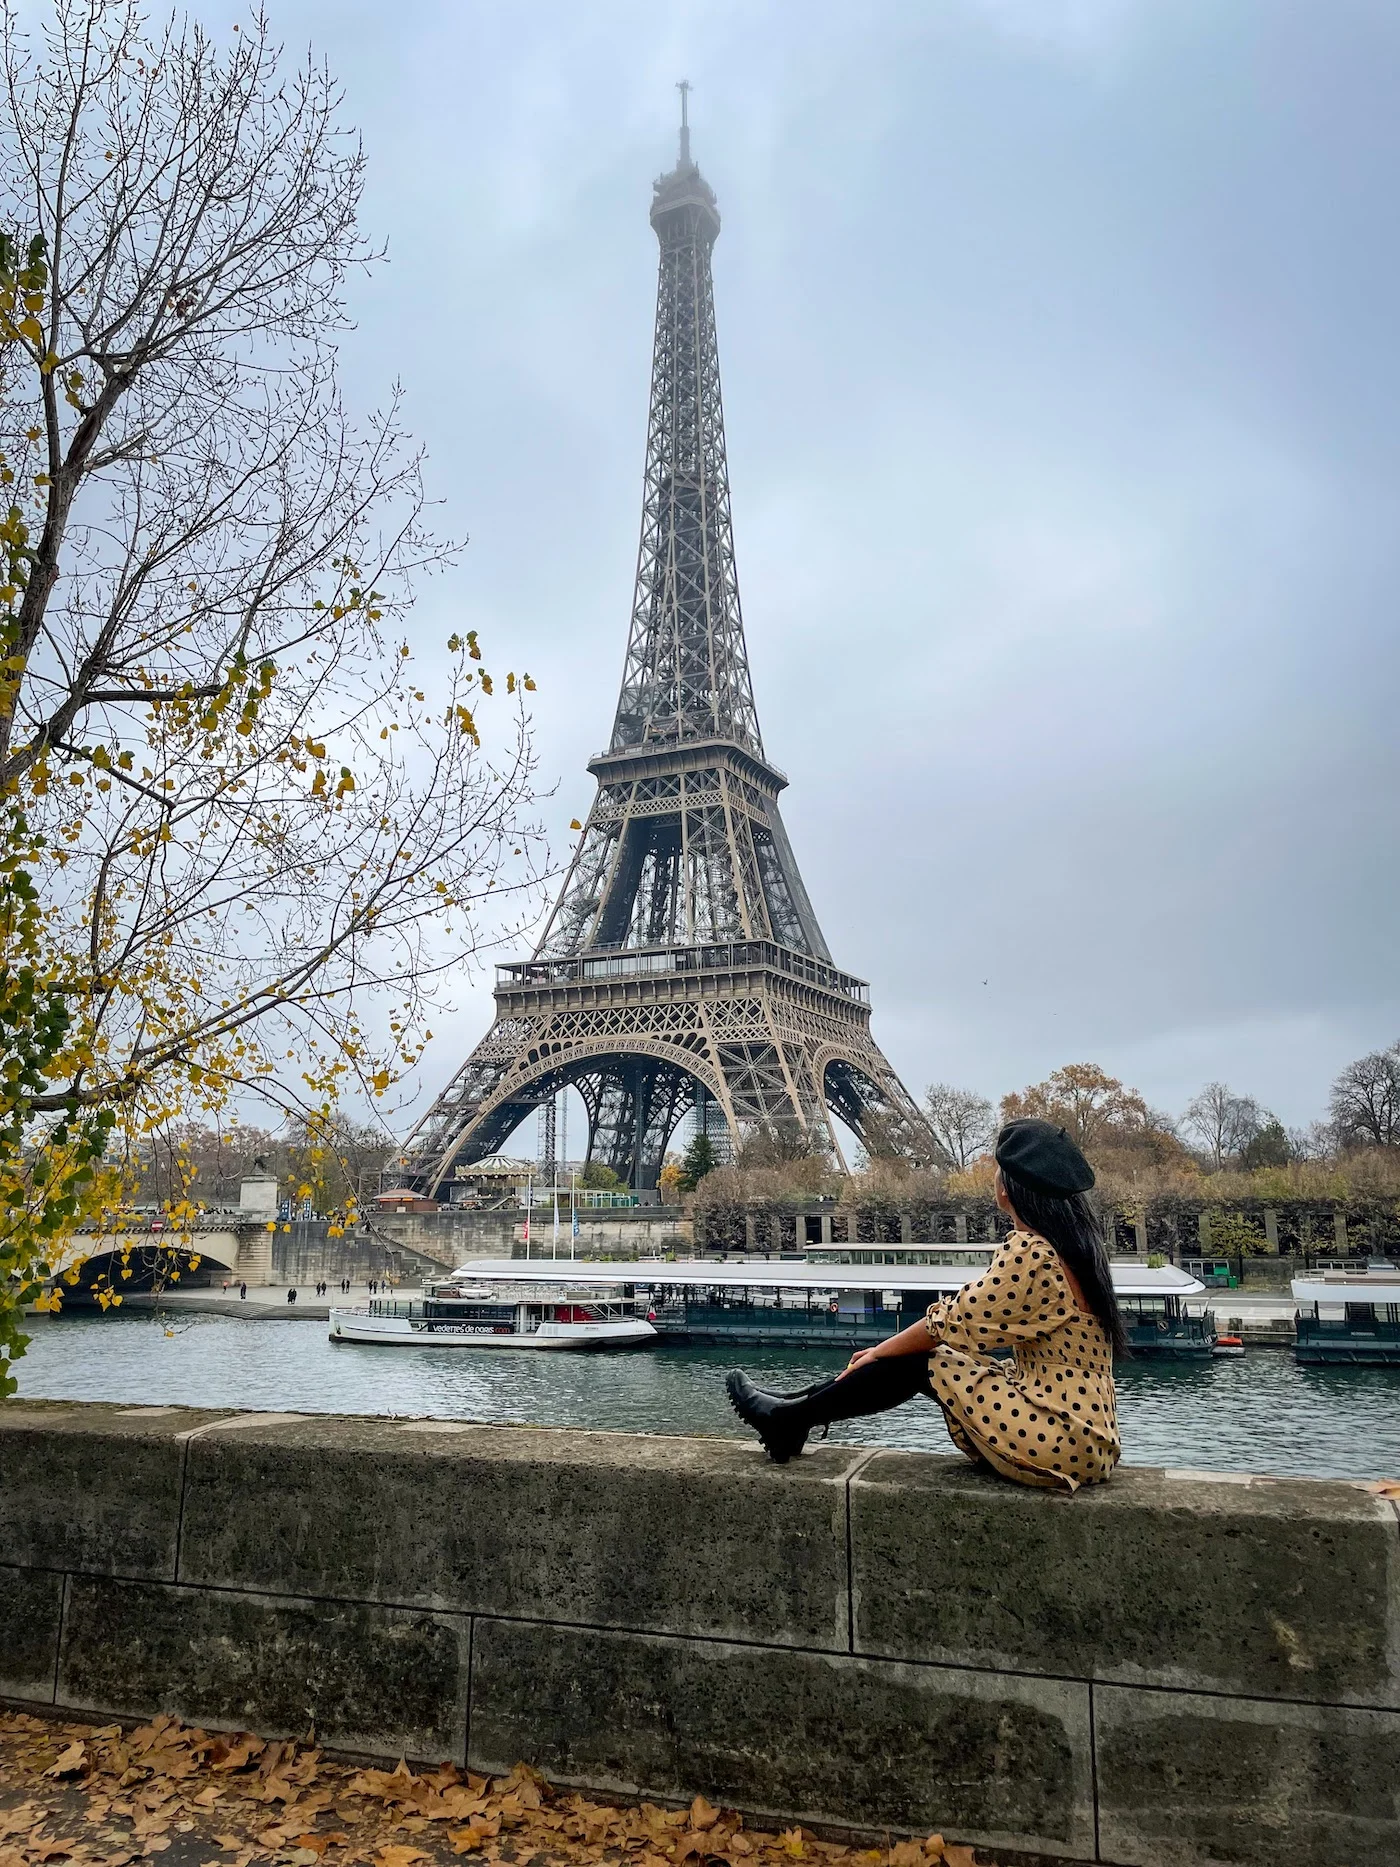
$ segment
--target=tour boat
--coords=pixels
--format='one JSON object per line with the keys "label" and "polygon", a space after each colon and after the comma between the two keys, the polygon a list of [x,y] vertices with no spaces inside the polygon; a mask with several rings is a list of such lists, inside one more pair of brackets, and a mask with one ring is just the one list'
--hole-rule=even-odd
{"label": "tour boat", "polygon": [[[847,1351],[880,1342],[923,1315],[930,1302],[953,1294],[988,1265],[994,1246],[961,1245],[809,1250],[807,1260],[785,1259],[581,1261],[520,1258],[472,1261],[426,1292],[422,1303],[381,1303],[363,1311],[332,1311],[331,1340],[537,1347],[607,1346],[646,1342],[690,1346],[835,1348]],[[1111,1267],[1133,1353],[1180,1360],[1209,1360],[1216,1339],[1212,1314],[1187,1315],[1184,1299],[1204,1293],[1202,1283],[1174,1266],[1146,1267],[1120,1263]],[[579,1307],[600,1319],[591,1325],[570,1320]]]}
{"label": "tour boat", "polygon": [[448,1281],[426,1286],[421,1299],[379,1299],[359,1308],[331,1309],[329,1339],[336,1344],[554,1350],[595,1350],[642,1346],[656,1341],[657,1332],[634,1298],[621,1296],[617,1290],[573,1283],[519,1277],[515,1266],[508,1263],[488,1278],[458,1272]]}
{"label": "tour boat", "polygon": [[1298,1305],[1295,1356],[1299,1364],[1344,1364],[1400,1367],[1400,1269],[1386,1262],[1353,1271],[1328,1271],[1293,1280],[1292,1293]]}

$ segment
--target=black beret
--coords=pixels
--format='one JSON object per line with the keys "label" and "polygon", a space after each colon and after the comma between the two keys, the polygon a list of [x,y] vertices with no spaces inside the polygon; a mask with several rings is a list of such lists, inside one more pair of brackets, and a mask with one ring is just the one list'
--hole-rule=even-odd
{"label": "black beret", "polygon": [[1063,1127],[1035,1118],[1019,1118],[1002,1126],[994,1149],[997,1163],[1034,1191],[1061,1198],[1090,1189],[1095,1183],[1095,1174],[1083,1154]]}

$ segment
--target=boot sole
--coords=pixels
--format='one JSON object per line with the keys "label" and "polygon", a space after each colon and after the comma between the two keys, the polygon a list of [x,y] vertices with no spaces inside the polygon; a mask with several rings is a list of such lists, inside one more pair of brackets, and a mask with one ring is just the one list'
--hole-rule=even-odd
{"label": "boot sole", "polygon": [[731,1409],[746,1427],[755,1433],[771,1462],[784,1466],[801,1453],[805,1444],[805,1433],[801,1444],[795,1447],[775,1447],[763,1430],[760,1423],[746,1416],[726,1378],[726,1394]]}

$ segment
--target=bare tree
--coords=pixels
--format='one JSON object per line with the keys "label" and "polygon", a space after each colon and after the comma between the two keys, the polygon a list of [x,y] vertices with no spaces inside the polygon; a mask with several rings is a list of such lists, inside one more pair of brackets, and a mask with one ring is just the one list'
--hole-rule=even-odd
{"label": "bare tree", "polygon": [[[0,520],[0,1005],[32,1067],[0,1082],[0,1243],[22,1276],[90,1198],[97,1160],[140,1156],[148,1137],[173,1120],[210,1121],[250,1092],[272,1097],[285,1117],[315,1118],[348,1086],[381,1097],[420,1054],[436,982],[502,933],[501,899],[533,885],[538,843],[529,827],[532,758],[521,675],[496,680],[516,696],[491,753],[483,748],[493,684],[474,634],[426,645],[404,628],[417,578],[451,556],[427,528],[419,455],[401,429],[396,405],[357,423],[343,404],[335,371],[346,284],[378,256],[356,226],[365,161],[331,76],[313,61],[289,68],[259,13],[220,45],[187,17],[150,30],[131,0],[54,0],[31,39],[13,6],[0,22],[0,476],[13,503]],[[4,997],[20,961],[45,987],[30,1005]]]}
{"label": "bare tree", "polygon": [[1304,1128],[1291,1127],[1286,1131],[1293,1158],[1300,1162],[1328,1161],[1334,1158],[1337,1152],[1338,1142],[1336,1126],[1331,1122],[1314,1121]]}
{"label": "bare tree", "polygon": [[4,22],[3,216],[41,241],[46,273],[0,386],[0,423],[30,536],[14,619],[15,680],[0,713],[0,786],[29,785],[29,816],[66,859],[46,876],[50,903],[81,922],[100,1057],[34,1100],[35,1112],[108,1098],[204,1047],[200,1077],[264,1078],[266,1057],[242,1049],[255,1024],[291,1019],[319,1053],[356,1073],[343,1022],[352,994],[385,985],[410,1004],[462,946],[433,955],[421,936],[453,906],[469,938],[509,882],[531,759],[518,721],[498,767],[478,755],[482,676],[474,637],[454,641],[431,702],[401,633],[415,575],[448,555],[425,527],[420,465],[391,408],[357,431],[335,380],[345,280],[376,257],[355,224],[365,162],[358,141],[340,126],[335,82],[313,63],[288,72],[260,14],[222,52],[188,20],[148,38],[135,6],[106,0],[60,0],[37,56],[11,13]]}
{"label": "bare tree", "polygon": [[996,1131],[994,1110],[990,1101],[974,1092],[945,1083],[935,1083],[926,1088],[923,1106],[930,1127],[948,1165],[960,1171],[988,1147]]}
{"label": "bare tree", "polygon": [[1236,1156],[1271,1119],[1252,1097],[1238,1095],[1222,1082],[1210,1082],[1189,1103],[1183,1117],[1183,1124],[1199,1138],[1217,1170],[1230,1158]]}
{"label": "bare tree", "polygon": [[1347,1065],[1336,1078],[1331,1091],[1330,1112],[1342,1144],[1381,1147],[1400,1145],[1400,1040],[1385,1049],[1369,1054]]}

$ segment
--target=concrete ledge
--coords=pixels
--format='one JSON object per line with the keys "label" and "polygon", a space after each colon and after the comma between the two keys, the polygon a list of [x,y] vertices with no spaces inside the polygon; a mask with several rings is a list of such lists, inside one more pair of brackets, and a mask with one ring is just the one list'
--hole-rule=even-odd
{"label": "concrete ledge", "polygon": [[12,1401],[0,1405],[0,1470],[4,1508],[0,1510],[0,1561],[30,1567],[69,1568],[139,1577],[174,1579],[184,1451],[181,1435],[220,1415],[184,1409],[138,1409],[96,1404]]}
{"label": "concrete ledge", "polygon": [[57,1572],[0,1567],[0,1695],[51,1703],[54,1697],[65,1578]]}
{"label": "concrete ledge", "polygon": [[1180,1687],[1385,1706],[1400,1706],[1400,1540],[1394,1506],[1354,1486],[1305,1480],[1174,1477],[1152,1469],[1121,1468],[1109,1484],[1064,1497],[1017,1488],[951,1459],[885,1452],[864,1467],[851,1487],[855,1649],[866,1653]]}
{"label": "concrete ledge", "polygon": [[[614,1627],[630,1627],[844,1650],[849,1645],[844,1478],[861,1456],[850,1449],[822,1448],[789,1473],[758,1460],[739,1442],[331,1417],[307,1418],[200,1436],[190,1443],[179,1576],[184,1581]],[[230,1510],[231,1498],[257,1499],[257,1510]]]}
{"label": "concrete ledge", "polygon": [[579,1786],[685,1799],[697,1792],[760,1815],[898,1834],[933,1830],[996,1850],[1129,1867],[1375,1867],[1400,1861],[1400,1515],[1358,1486],[1128,1470],[1072,1499],[1016,1489],[953,1459],[822,1447],[781,1469],[748,1443],[403,1421],[8,1402],[0,1410],[0,1691],[38,1705],[139,1718],[169,1710],[202,1725],[319,1736],[339,1749],[504,1769],[522,1757]]}
{"label": "concrete ledge", "polygon": [[1087,1687],[1070,1684],[637,1635],[596,1634],[485,1620],[477,1623],[468,1761],[493,1772],[526,1754],[556,1780],[680,1798],[701,1790],[717,1803],[783,1819],[831,1819],[874,1829],[975,1834],[987,1845],[1006,1844],[1091,1860],[1094,1831]]}
{"label": "concrete ledge", "polygon": [[312,1727],[325,1742],[344,1749],[377,1752],[391,1735],[394,1747],[421,1759],[462,1759],[471,1630],[466,1620],[383,1608],[81,1578],[71,1581],[58,1674],[58,1701],[66,1706],[99,1713],[142,1715],[155,1706],[203,1726],[256,1730],[270,1736],[300,1736]]}
{"label": "concrete ledge", "polygon": [[1400,1714],[1108,1688],[1095,1693],[1100,1836],[1104,1859],[1140,1867],[1189,1867],[1218,1862],[1243,1867],[1393,1867],[1400,1856]]}

